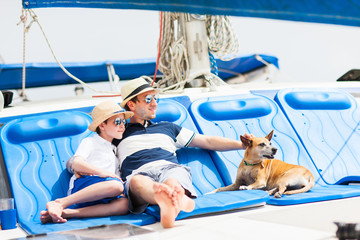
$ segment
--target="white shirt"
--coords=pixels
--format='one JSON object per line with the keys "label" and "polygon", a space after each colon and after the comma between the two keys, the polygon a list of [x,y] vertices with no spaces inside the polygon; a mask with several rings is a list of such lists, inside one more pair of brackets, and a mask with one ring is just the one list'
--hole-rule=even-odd
{"label": "white shirt", "polygon": [[[104,139],[97,134],[94,134],[93,136],[83,139],[73,157],[79,156],[85,159],[85,161],[92,165],[120,176],[119,163],[118,159],[116,156],[116,147],[110,142]],[[73,175],[70,180],[68,193],[71,193],[71,191],[74,186],[74,182],[77,176]]]}

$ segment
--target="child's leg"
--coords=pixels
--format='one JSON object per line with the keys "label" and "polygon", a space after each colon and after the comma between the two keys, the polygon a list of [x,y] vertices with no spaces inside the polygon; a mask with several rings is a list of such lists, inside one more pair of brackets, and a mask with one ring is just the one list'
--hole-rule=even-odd
{"label": "child's leg", "polygon": [[48,211],[42,211],[40,214],[46,218],[47,213],[52,219],[52,221],[57,223],[66,222],[66,219],[62,217],[63,211],[66,208],[74,204],[94,201],[110,197],[114,197],[118,196],[123,193],[123,185],[120,181],[112,180],[110,181],[106,181],[93,184],[74,193],[66,197],[57,199],[53,201],[47,203],[46,207]]}
{"label": "child's leg", "polygon": [[[110,202],[106,204],[98,204],[82,208],[74,209],[66,208],[68,209],[63,209],[62,214],[61,216],[65,219],[72,218],[95,217],[100,217],[120,215],[124,215],[128,213],[128,199],[124,197],[124,198],[115,199]],[[44,214],[41,219],[41,223],[51,222],[53,221],[51,217],[48,212],[49,211],[44,211],[43,210]]]}
{"label": "child's leg", "polygon": [[66,218],[83,217],[103,217],[107,216],[124,215],[128,213],[128,199],[124,197],[117,199],[113,200],[109,203],[105,204],[98,204],[87,207],[76,209],[64,209],[64,217]]}
{"label": "child's leg", "polygon": [[111,181],[106,181],[95,183],[84,188],[64,198],[61,198],[54,201],[56,201],[62,204],[64,208],[74,204],[81,203],[96,201],[97,200],[106,198],[115,197],[120,195],[123,193],[124,189],[122,182],[115,180],[109,180]]}

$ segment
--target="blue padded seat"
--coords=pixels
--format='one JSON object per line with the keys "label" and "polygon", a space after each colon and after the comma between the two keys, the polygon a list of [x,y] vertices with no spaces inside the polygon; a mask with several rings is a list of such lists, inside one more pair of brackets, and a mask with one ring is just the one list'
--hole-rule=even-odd
{"label": "blue padded seat", "polygon": [[[256,136],[264,137],[274,129],[274,135],[271,143],[278,149],[275,158],[282,160],[288,163],[300,165],[304,166],[312,172],[315,178],[316,184],[309,192],[300,194],[290,195],[284,195],[279,199],[272,197],[267,201],[268,204],[279,205],[285,205],[296,204],[335,199],[347,197],[360,196],[360,187],[340,186],[330,186],[324,181],[289,123],[274,101],[266,97],[249,94],[229,96],[213,97],[199,99],[193,102],[190,107],[190,112],[196,125],[201,133],[208,135],[220,136],[238,140],[240,140],[240,135],[246,133],[250,133]],[[225,184],[230,186],[235,180],[238,166],[242,160],[245,150],[237,150],[239,151],[212,152],[211,155],[218,170]]]}
{"label": "blue padded seat", "polygon": [[345,184],[349,182],[360,182],[360,109],[355,99],[347,92],[337,89],[285,89],[278,92],[275,99],[289,120],[295,131],[311,157],[312,161],[316,167],[318,173],[324,180],[327,184]]}
{"label": "blue padded seat", "polygon": [[[193,184],[198,196],[195,200],[195,210],[189,213],[181,211],[177,218],[180,219],[201,214],[218,212],[240,208],[245,208],[257,205],[263,205],[269,197],[267,193],[262,191],[222,193],[215,196],[213,194],[203,195],[217,188],[224,186],[223,180],[218,172],[208,151],[196,148],[183,148],[177,151],[177,156],[180,164],[190,167],[193,181]],[[179,102],[183,102],[188,103],[188,97],[183,97],[183,99],[179,99],[176,101],[172,99],[160,99],[158,106],[156,117],[153,122],[168,121],[189,129],[198,132],[186,107]],[[159,221],[160,215],[158,206],[149,206],[146,211],[147,213],[155,216]]]}
{"label": "blue padded seat", "polygon": [[69,219],[66,223],[58,224],[51,223],[41,224],[40,219],[40,211],[45,210],[47,202],[67,195],[69,180],[71,176],[67,171],[65,166],[67,161],[75,152],[82,139],[88,136],[92,133],[87,128],[91,121],[91,117],[86,113],[74,111],[67,111],[20,118],[9,122],[1,128],[1,145],[3,153],[4,161],[9,179],[11,189],[16,205],[19,225],[27,232],[33,234],[37,234],[76,229],[105,224],[129,223],[137,225],[144,225],[156,222],[155,218],[146,214],[136,215],[130,214],[122,216],[116,216],[99,218]]}

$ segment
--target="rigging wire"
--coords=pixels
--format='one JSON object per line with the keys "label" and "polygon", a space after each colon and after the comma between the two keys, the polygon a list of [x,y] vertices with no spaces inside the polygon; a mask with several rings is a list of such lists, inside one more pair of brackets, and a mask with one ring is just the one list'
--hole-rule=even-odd
{"label": "rigging wire", "polygon": [[[19,23],[23,22],[24,24],[24,28],[23,59],[23,86],[22,93],[25,94],[25,36],[28,31],[33,23],[36,22],[38,25],[53,56],[55,60],[60,67],[64,72],[66,74],[71,78],[76,81],[95,92],[99,93],[114,94],[116,94],[117,97],[119,92],[109,91],[104,91],[96,89],[92,87],[83,81],[71,74],[62,64],[58,59],[55,54],[53,49],[39,21],[38,22],[38,17],[32,9],[23,9],[23,15],[21,16],[21,20]],[[28,26],[26,28],[27,16],[27,12],[32,18],[32,20]]]}
{"label": "rigging wire", "polygon": [[161,51],[161,47],[162,31],[162,26],[163,12],[160,12],[160,25],[159,38],[158,49],[158,53],[157,58],[155,71],[153,80],[151,84],[152,87],[156,79],[158,68],[160,56]]}
{"label": "rigging wire", "polygon": [[26,77],[26,65],[25,67],[26,59],[26,35],[33,21],[28,25],[28,27],[26,26],[27,18],[28,15],[26,14],[28,13],[23,7],[22,9],[22,15],[20,16],[20,20],[18,24],[16,25],[23,23],[23,58],[22,77],[22,88],[19,94],[19,95],[23,100],[24,101],[29,101],[29,100],[26,95],[25,91]]}
{"label": "rigging wire", "polygon": [[[1,63],[5,64],[5,60],[0,53],[0,64],[3,64]],[[1,72],[1,68],[0,70]]]}
{"label": "rigging wire", "polygon": [[[158,69],[163,73],[163,78],[156,83],[156,87],[162,92],[169,91],[183,91],[187,83],[198,77],[203,76],[206,81],[211,85],[224,85],[225,83],[215,74],[206,72],[189,78],[189,61],[187,53],[183,21],[180,21],[180,13],[160,12],[160,32],[158,48],[158,53],[154,78],[150,81],[152,86],[155,82]],[[222,16],[207,16],[206,24],[207,28],[209,50],[211,54],[215,54],[223,60],[229,60],[233,59],[238,51],[238,41],[235,35],[228,17]],[[109,91],[103,91],[93,88],[83,81],[71,74],[62,64],[57,58],[51,45],[38,19],[38,17],[32,9],[22,9],[22,13],[21,20],[18,25],[22,22],[24,26],[23,57],[23,67],[22,88],[21,95],[24,101],[27,100],[25,92],[26,66],[25,67],[26,38],[26,34],[34,22],[37,23],[55,60],[60,67],[69,77],[95,92],[99,93],[114,94],[118,95],[119,92]],[[107,65],[110,83],[114,85],[119,79],[114,70],[113,66]],[[27,27],[26,25],[28,12],[33,19]],[[228,54],[233,54],[230,58]],[[218,38],[221,40],[216,40]]]}

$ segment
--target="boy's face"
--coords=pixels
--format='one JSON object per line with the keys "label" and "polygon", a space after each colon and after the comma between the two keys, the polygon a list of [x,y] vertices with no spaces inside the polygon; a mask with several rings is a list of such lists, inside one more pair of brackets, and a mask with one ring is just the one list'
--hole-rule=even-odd
{"label": "boy's face", "polygon": [[117,139],[121,139],[125,130],[124,119],[124,114],[118,114],[108,119],[106,123],[104,122],[99,125],[99,126],[101,130],[100,136],[109,141],[111,141],[115,138]]}

